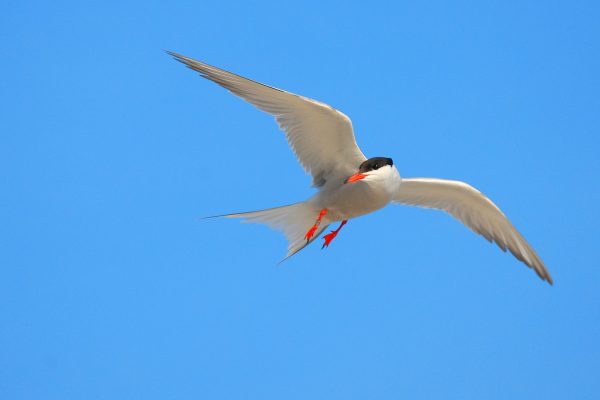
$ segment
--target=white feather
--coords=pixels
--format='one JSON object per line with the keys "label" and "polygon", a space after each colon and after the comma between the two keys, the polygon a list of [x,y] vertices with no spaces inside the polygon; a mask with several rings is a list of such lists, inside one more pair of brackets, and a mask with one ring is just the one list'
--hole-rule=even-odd
{"label": "white feather", "polygon": [[356,144],[351,121],[345,114],[326,104],[257,82],[172,52],[168,52],[173,57],[195,71],[199,72],[201,76],[216,83],[260,109],[274,116],[302,166],[313,178],[313,186],[319,187],[338,183],[355,172],[357,166],[367,159]]}
{"label": "white feather", "polygon": [[524,238],[495,204],[479,191],[464,182],[429,178],[411,178],[403,180],[393,200],[394,202],[403,204],[443,210],[449,213],[478,234],[483,235],[489,242],[494,242],[504,251],[508,250],[518,259],[533,269],[544,280],[552,284],[552,279],[543,262]]}

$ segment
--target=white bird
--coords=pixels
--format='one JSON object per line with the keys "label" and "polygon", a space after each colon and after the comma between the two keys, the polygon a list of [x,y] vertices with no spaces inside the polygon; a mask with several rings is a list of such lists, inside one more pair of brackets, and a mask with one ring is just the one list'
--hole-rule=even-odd
{"label": "white bird", "polygon": [[356,144],[351,121],[345,114],[326,104],[260,83],[172,52],[166,52],[177,60],[260,109],[274,116],[300,163],[313,179],[312,185],[320,190],[308,200],[294,204],[265,210],[224,215],[225,217],[242,218],[250,222],[262,223],[283,232],[289,243],[286,259],[310,244],[332,223],[341,222],[338,228],[325,235],[323,247],[328,246],[348,220],[376,211],[391,203],[396,203],[443,210],[452,215],[476,233],[495,243],[504,251],[508,250],[518,259],[534,270],[541,279],[553,283],[552,279],[543,262],[532,248],[495,204],[479,191],[464,182],[431,178],[401,178],[392,158],[376,157],[367,159]]}

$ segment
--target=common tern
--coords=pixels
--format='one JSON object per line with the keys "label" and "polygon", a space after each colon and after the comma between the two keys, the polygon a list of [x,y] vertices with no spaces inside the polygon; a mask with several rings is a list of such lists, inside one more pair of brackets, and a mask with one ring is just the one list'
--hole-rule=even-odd
{"label": "common tern", "polygon": [[280,207],[256,211],[222,215],[231,218],[242,218],[249,222],[263,223],[282,232],[289,243],[286,259],[290,257],[314,241],[332,223],[341,222],[336,229],[324,235],[323,248],[328,247],[348,220],[376,211],[391,203],[416,206],[446,211],[476,233],[495,243],[504,251],[508,250],[519,260],[535,271],[540,278],[552,284],[552,279],[543,262],[533,249],[496,205],[482,193],[468,184],[460,181],[431,178],[402,178],[390,157],[366,157],[356,144],[351,120],[343,113],[327,104],[257,82],[173,52],[166,52],[183,64],[250,103],[259,109],[274,116],[303,168],[312,176],[312,185],[318,189],[317,193],[306,201]]}

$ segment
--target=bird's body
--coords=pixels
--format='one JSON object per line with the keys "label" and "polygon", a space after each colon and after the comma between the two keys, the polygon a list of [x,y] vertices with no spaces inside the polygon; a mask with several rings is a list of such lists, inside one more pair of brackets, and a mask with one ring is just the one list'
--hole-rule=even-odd
{"label": "bird's body", "polygon": [[443,210],[455,217],[476,233],[495,243],[504,251],[508,250],[517,258],[533,269],[542,279],[552,283],[551,278],[542,261],[531,247],[494,203],[477,190],[464,182],[430,178],[414,178],[402,179],[391,158],[381,157],[366,158],[356,144],[351,121],[346,115],[326,104],[259,83],[178,54],[169,52],[177,60],[264,111],[274,116],[303,167],[313,177],[313,186],[320,190],[305,202],[264,210],[223,215],[232,218],[243,218],[248,221],[263,223],[283,232],[289,242],[287,258],[298,252],[312,242],[332,223],[342,222],[337,229],[325,235],[323,247],[328,246],[348,220],[376,211],[392,203],[411,205]]}
{"label": "bird's body", "polygon": [[337,185],[318,192],[308,201],[320,209],[328,209],[327,218],[332,222],[352,219],[378,210],[388,205],[393,199],[401,183],[401,179],[396,166],[391,165],[381,169],[380,173],[358,181],[352,184],[345,184],[341,182]]}

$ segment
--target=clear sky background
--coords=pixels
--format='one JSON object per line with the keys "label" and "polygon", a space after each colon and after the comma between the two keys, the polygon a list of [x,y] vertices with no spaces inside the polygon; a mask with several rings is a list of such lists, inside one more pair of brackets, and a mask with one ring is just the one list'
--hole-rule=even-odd
{"label": "clear sky background", "polygon": [[[204,2],[6,1],[0,7],[0,205],[0,399],[600,399],[600,258],[599,254],[600,6],[594,1],[400,2]],[[332,104],[353,118],[357,139],[366,156],[391,156],[403,176],[428,176],[465,180],[491,197],[538,251],[555,279],[554,288],[539,280],[531,270],[441,212],[397,206],[349,222],[327,251],[314,244],[280,266],[286,246],[283,236],[265,227],[231,220],[201,220],[202,216],[271,207],[307,199],[314,191],[272,119],[172,60],[162,49],[173,50],[266,83]]]}

